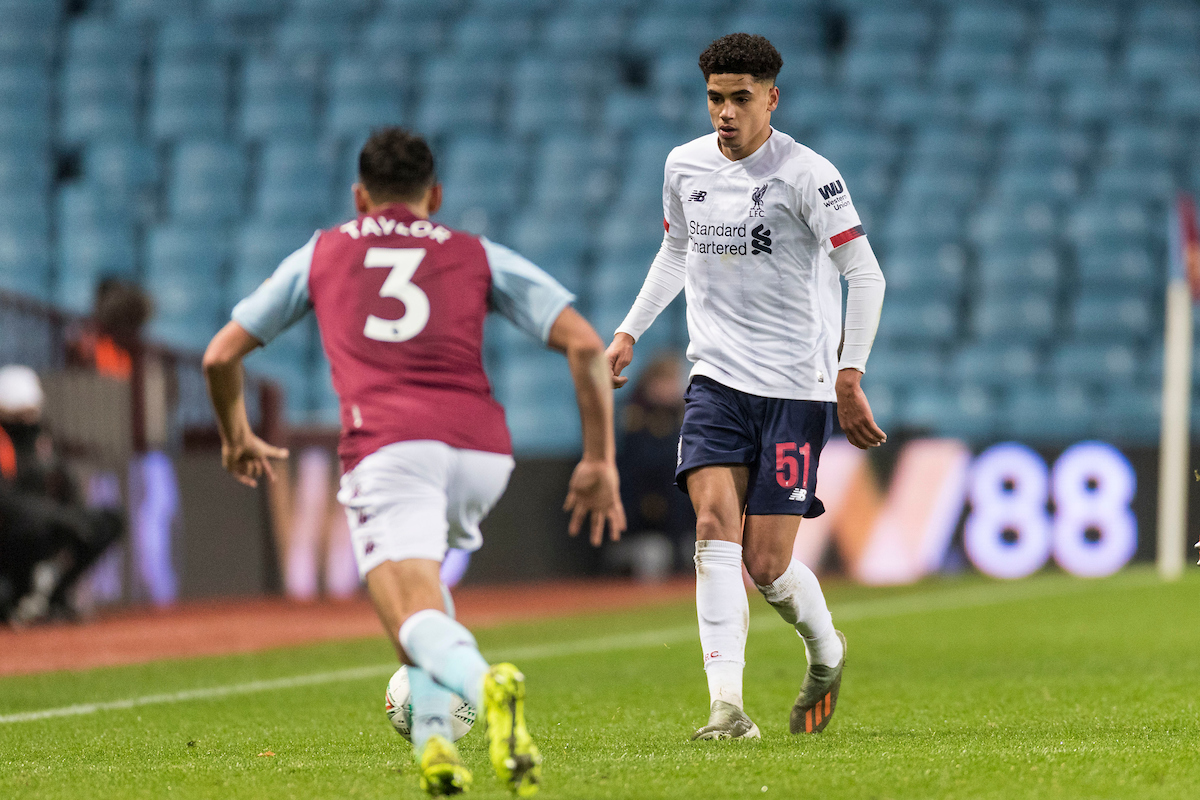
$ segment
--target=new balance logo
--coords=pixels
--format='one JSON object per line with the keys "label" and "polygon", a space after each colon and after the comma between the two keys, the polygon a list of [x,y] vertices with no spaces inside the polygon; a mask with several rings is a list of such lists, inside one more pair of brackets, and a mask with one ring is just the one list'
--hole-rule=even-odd
{"label": "new balance logo", "polygon": [[819,192],[824,200],[827,200],[835,196],[844,192],[844,187],[840,179],[819,188]]}
{"label": "new balance logo", "polygon": [[772,254],[771,246],[772,242],[771,237],[771,231],[764,228],[764,225],[760,224],[751,230],[751,234],[753,243],[752,254],[766,253]]}
{"label": "new balance logo", "polygon": [[807,490],[803,488],[794,488],[788,499],[792,501],[804,501],[807,496]]}
{"label": "new balance logo", "polygon": [[706,195],[706,191],[701,191],[697,190],[692,193],[689,197],[689,201],[698,202],[704,202]]}

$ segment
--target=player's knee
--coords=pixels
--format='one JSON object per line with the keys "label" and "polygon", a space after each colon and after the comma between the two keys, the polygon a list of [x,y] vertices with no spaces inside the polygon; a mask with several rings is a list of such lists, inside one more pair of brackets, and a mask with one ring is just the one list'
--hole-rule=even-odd
{"label": "player's knee", "polygon": [[697,518],[696,531],[698,540],[722,540],[736,542],[740,541],[740,520],[735,520],[715,509],[701,507],[697,512]]}
{"label": "player's knee", "polygon": [[759,552],[752,549],[744,552],[743,556],[746,568],[752,580],[759,586],[766,586],[775,582],[786,570],[790,562],[790,554],[785,558],[779,554],[771,552]]}

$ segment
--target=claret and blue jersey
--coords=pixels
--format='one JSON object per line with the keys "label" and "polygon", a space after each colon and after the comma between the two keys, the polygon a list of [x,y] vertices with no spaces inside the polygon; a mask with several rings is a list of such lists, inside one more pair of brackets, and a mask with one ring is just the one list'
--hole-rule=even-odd
{"label": "claret and blue jersey", "polygon": [[270,279],[233,309],[233,320],[265,345],[309,312],[314,311],[340,403],[342,433],[339,451],[346,471],[380,447],[399,441],[436,440],[458,448],[508,454],[512,449],[502,407],[494,400],[482,362],[483,320],[492,309],[544,343],[556,318],[575,297],[537,266],[506,247],[413,215],[404,204],[394,204],[317,234],[282,262]]}

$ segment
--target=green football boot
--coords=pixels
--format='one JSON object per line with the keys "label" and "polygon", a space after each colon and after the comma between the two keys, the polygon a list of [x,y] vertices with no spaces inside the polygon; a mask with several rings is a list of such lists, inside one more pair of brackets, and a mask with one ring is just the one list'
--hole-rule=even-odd
{"label": "green football boot", "polygon": [[466,791],[472,783],[472,775],[462,761],[455,745],[442,736],[434,735],[426,742],[419,759],[421,788],[430,795],[435,797],[460,794]]}
{"label": "green football boot", "polygon": [[517,797],[530,797],[538,791],[541,778],[541,757],[526,727],[524,716],[525,687],[523,674],[511,663],[502,663],[491,666],[484,680],[484,705],[490,759],[497,775]]}

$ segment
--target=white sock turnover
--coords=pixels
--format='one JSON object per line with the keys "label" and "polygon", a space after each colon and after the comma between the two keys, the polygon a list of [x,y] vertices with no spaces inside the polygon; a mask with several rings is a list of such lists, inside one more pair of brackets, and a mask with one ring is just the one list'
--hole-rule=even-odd
{"label": "white sock turnover", "polygon": [[718,540],[701,540],[696,543],[695,563],[697,571],[696,599],[700,636],[710,693],[710,703],[720,699],[742,708],[742,685],[745,649],[748,632],[749,606],[742,578],[742,547],[736,543]]}
{"label": "white sock turnover", "polygon": [[809,664],[836,666],[843,656],[843,646],[835,631],[830,613],[817,578],[809,568],[794,558],[785,572],[775,581],[768,585],[756,585],[759,591],[785,621],[794,626],[804,643]]}

